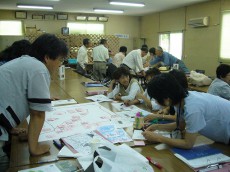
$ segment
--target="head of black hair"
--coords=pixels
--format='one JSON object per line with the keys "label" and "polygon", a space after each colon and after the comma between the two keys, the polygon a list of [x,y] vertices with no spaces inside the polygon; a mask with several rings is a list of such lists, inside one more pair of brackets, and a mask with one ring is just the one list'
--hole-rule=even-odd
{"label": "head of black hair", "polygon": [[4,50],[0,53],[0,61],[10,61],[14,59],[22,56],[23,55],[28,55],[31,49],[31,43],[27,40],[23,39],[23,40],[16,41],[9,47]]}
{"label": "head of black hair", "polygon": [[148,53],[148,48],[144,47],[142,47],[141,50],[142,51],[146,53]]}
{"label": "head of black hair", "polygon": [[151,54],[155,55],[155,48],[153,47],[149,49],[149,53],[153,53]]}
{"label": "head of black hair", "polygon": [[68,52],[68,49],[65,42],[62,40],[58,39],[55,35],[51,34],[43,34],[37,38],[32,44],[31,53],[30,51],[30,56],[34,57],[43,62],[45,61],[45,56],[47,56],[51,59],[54,60],[58,58],[61,56],[66,57]]}
{"label": "head of black hair", "polygon": [[170,74],[166,73],[161,73],[163,74],[157,75],[148,83],[148,87],[147,91],[150,97],[155,99],[159,104],[164,106],[164,100],[169,98],[170,99],[173,106],[179,103],[188,95],[188,91],[183,88],[178,82],[175,78],[175,77]]}
{"label": "head of black hair", "polygon": [[225,78],[228,73],[230,73],[230,65],[225,64],[221,64],[217,67],[216,72],[216,77],[220,79],[223,78]]}
{"label": "head of black hair", "polygon": [[148,50],[148,45],[146,44],[144,44],[143,43],[142,48],[147,48]]}
{"label": "head of black hair", "polygon": [[107,40],[105,39],[101,39],[100,42],[100,44],[104,44],[103,45],[107,43]]}
{"label": "head of black hair", "polygon": [[150,69],[146,71],[146,73],[145,77],[151,76],[151,77],[161,74],[160,70],[158,68],[154,67],[155,68],[150,68]]}
{"label": "head of black hair", "polygon": [[118,67],[114,72],[112,76],[113,79],[118,80],[120,80],[118,79],[122,76],[129,76],[131,80],[131,78],[130,71],[124,67]]}
{"label": "head of black hair", "polygon": [[90,43],[90,39],[86,38],[84,39],[83,40],[83,45],[85,45],[85,46],[89,44]]}
{"label": "head of black hair", "polygon": [[188,88],[188,83],[187,78],[184,72],[179,70],[174,69],[170,71],[169,74],[173,75],[175,78],[183,88],[187,90]]}
{"label": "head of black hair", "polygon": [[119,48],[119,52],[121,52],[126,53],[127,51],[127,47],[126,46],[122,46]]}

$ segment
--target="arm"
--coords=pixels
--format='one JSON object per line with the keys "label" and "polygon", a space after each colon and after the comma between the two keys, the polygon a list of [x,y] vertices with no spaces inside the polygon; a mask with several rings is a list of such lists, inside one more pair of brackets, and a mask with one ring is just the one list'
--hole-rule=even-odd
{"label": "arm", "polygon": [[152,109],[152,105],[150,100],[143,94],[139,93],[137,93],[137,97],[138,99],[142,99],[147,106],[148,108]]}
{"label": "arm", "polygon": [[185,132],[185,136],[184,139],[174,139],[165,137],[158,134],[152,133],[154,132],[146,131],[144,132],[143,133],[144,137],[148,140],[150,141],[164,143],[169,145],[172,146],[185,149],[191,149],[193,146],[196,140],[196,137],[199,135],[196,133],[189,133]]}
{"label": "arm", "polygon": [[42,128],[44,123],[45,117],[45,112],[42,111],[30,110],[30,120],[28,130],[28,138],[29,150],[31,155],[40,155],[49,152],[50,146],[46,144],[42,144],[38,143],[38,139]]}
{"label": "arm", "polygon": [[149,115],[144,118],[144,119],[146,122],[151,121],[155,119],[162,119],[175,121],[176,120],[176,116],[168,115],[166,115],[162,114],[164,115],[156,114],[149,114]]}
{"label": "arm", "polygon": [[118,85],[114,87],[116,88],[113,89],[114,85],[116,82],[115,80],[112,80],[109,87],[107,97],[110,98],[115,98],[115,97],[119,92],[120,89]]}
{"label": "arm", "polygon": [[121,100],[125,101],[123,100],[134,100],[137,94],[140,90],[140,88],[137,82],[133,82],[131,86],[130,85],[130,90],[127,96],[123,96],[122,95]]}

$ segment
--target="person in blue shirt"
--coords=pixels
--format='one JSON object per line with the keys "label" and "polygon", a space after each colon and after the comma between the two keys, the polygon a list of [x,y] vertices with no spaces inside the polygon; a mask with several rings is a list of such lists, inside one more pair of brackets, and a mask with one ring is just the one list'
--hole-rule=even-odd
{"label": "person in blue shirt", "polygon": [[174,64],[178,64],[179,66],[179,70],[181,70],[185,72],[185,73],[189,73],[190,72],[188,68],[185,65],[183,61],[168,53],[169,52],[164,52],[162,48],[159,45],[155,50],[155,54],[156,54],[155,58],[150,62],[150,65],[154,67],[157,66],[168,66],[173,67]]}
{"label": "person in blue shirt", "polygon": [[230,65],[225,64],[221,64],[217,67],[216,72],[216,77],[211,84],[208,89],[208,93],[219,96],[225,99],[230,100]]}
{"label": "person in blue shirt", "polygon": [[[224,143],[230,145],[230,102],[220,97],[212,95],[207,93],[203,93],[194,91],[187,91],[177,80],[174,76],[168,73],[163,73],[156,76],[149,82],[148,87],[148,93],[150,97],[155,99],[160,105],[165,106],[173,106],[177,107],[177,115],[175,123],[165,124],[154,124],[150,126],[142,133],[145,138],[149,141],[154,142],[159,142],[167,144],[176,147],[181,148],[188,149],[192,148],[195,143],[198,133],[216,142]],[[169,138],[153,132],[154,130],[169,131],[175,133],[175,131],[181,131],[182,137],[178,138],[178,137]]]}

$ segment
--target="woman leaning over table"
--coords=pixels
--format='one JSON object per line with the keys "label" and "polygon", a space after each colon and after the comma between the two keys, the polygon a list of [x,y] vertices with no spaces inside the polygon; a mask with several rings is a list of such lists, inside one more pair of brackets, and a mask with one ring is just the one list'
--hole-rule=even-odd
{"label": "woman leaning over table", "polygon": [[[148,94],[157,101],[160,105],[164,106],[168,106],[172,105],[177,107],[177,120],[175,123],[165,124],[156,124],[152,125],[146,129],[143,133],[144,137],[148,140],[154,142],[160,142],[168,144],[175,147],[183,148],[188,149],[192,148],[196,140],[198,133],[203,135],[217,142],[225,143],[226,144],[230,144],[230,102],[222,98],[206,93],[202,93],[194,91],[189,91],[185,90],[171,74],[160,74],[151,80],[148,86]],[[180,131],[181,129],[182,137],[180,138],[169,138],[153,133],[154,130]]]}
{"label": "woman leaning over table", "polygon": [[113,74],[113,79],[110,84],[108,91],[108,98],[112,98],[116,100],[120,100],[125,102],[124,103],[127,105],[131,105],[133,104],[140,103],[135,101],[135,96],[136,98],[137,93],[143,93],[143,90],[141,86],[136,79],[132,78],[130,74],[129,70],[123,67],[120,67],[116,69],[116,70]]}

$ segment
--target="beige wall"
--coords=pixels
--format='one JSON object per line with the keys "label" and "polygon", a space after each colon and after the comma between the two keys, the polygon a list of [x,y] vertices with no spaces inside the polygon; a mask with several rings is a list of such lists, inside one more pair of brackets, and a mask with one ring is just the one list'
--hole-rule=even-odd
{"label": "beige wall", "polygon": [[[183,53],[184,57],[183,59],[186,64],[190,70],[200,69],[204,69],[207,75],[211,76],[215,76],[215,71],[218,64],[220,37],[220,15],[222,10],[230,10],[230,0],[213,0],[211,1],[197,4],[175,9],[147,15],[141,18],[140,35],[141,35],[147,38],[147,44],[150,46],[157,46],[159,42],[158,36],[159,32],[174,31],[184,31],[184,51]],[[210,24],[208,27],[198,28],[193,28],[187,25],[188,20],[191,18],[203,17],[208,15],[210,18]]]}
{"label": "beige wall", "polygon": [[[128,47],[128,51],[132,50],[136,46],[133,41],[139,39],[140,27],[139,29],[140,23],[139,19],[141,18],[137,17],[114,15],[108,15],[109,19],[108,22],[104,22],[105,26],[105,34],[109,35],[118,34],[128,34],[130,38],[126,39],[120,39],[120,46],[124,45]],[[46,12],[27,12],[27,19],[21,21],[23,21],[25,27],[35,27],[35,24],[37,29],[39,29],[48,33],[60,34],[61,32],[61,28],[66,26],[68,21],[75,21],[75,18],[76,14],[70,13],[68,16],[68,20],[35,20],[32,19],[32,14],[41,14],[43,15],[48,13]],[[4,49],[7,46],[12,44],[15,40],[21,39],[24,37],[20,36],[13,36],[15,37],[9,36],[0,36],[0,50]],[[15,11],[1,10],[0,11],[0,20],[15,20]],[[47,14],[51,14],[53,13],[49,13]]]}

